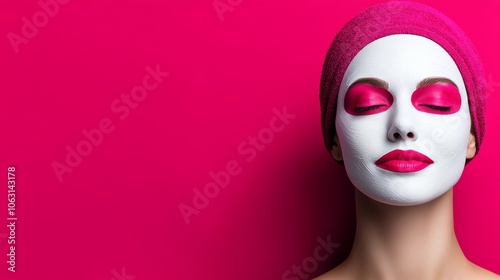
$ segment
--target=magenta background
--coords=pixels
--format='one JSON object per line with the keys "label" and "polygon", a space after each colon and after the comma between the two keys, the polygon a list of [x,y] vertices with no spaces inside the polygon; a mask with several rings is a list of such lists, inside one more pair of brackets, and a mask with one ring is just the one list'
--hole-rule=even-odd
{"label": "magenta background", "polygon": [[[311,276],[317,276],[340,262],[349,252],[354,230],[352,189],[341,167],[330,158],[323,146],[319,110],[319,82],[324,56],[335,34],[346,21],[365,8],[380,1],[361,0],[342,4],[331,1],[260,1],[244,0],[220,19],[211,1],[70,1],[26,44],[21,44],[17,55],[6,36],[10,31],[20,35],[23,15],[30,19],[40,8],[36,1],[1,0],[0,5],[0,51],[2,98],[0,113],[2,136],[0,155],[2,173],[11,165],[17,166],[17,273],[7,272],[6,226],[0,226],[0,279],[63,279],[108,280],[123,268],[137,279],[280,279],[285,271],[313,254],[319,236],[342,244]],[[500,55],[500,0],[482,1],[422,1],[444,12],[461,26],[476,45],[483,60],[486,74],[490,76],[486,136],[479,155],[467,168],[455,191],[456,231],[464,252],[473,262],[500,274],[500,174],[498,170],[500,109]],[[60,183],[51,167],[53,161],[65,162],[67,144],[74,148],[83,138],[82,129],[95,129],[102,118],[110,118],[117,127]],[[202,189],[211,179],[208,173],[223,170],[231,159],[239,162],[242,170],[218,196],[186,225],[178,209],[180,203],[192,204],[193,188]],[[157,66],[170,74],[123,122],[110,109],[111,102],[141,83],[148,65]],[[238,145],[268,126],[275,109],[285,108],[297,117],[248,163],[238,151]],[[0,198],[0,221],[5,222],[7,185],[4,181]]]}

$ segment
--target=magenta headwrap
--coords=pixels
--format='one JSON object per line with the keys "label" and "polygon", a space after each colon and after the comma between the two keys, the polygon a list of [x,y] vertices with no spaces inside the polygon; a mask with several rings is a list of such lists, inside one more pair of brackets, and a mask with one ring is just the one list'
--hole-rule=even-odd
{"label": "magenta headwrap", "polygon": [[335,133],[335,122],[337,97],[341,81],[348,66],[356,54],[365,46],[375,40],[389,35],[400,34],[411,34],[425,37],[435,42],[445,49],[453,59],[461,73],[467,91],[472,122],[472,127],[476,140],[476,146],[478,152],[485,132],[485,112],[486,84],[482,64],[474,46],[461,29],[447,17],[438,11],[426,5],[410,1],[392,1],[373,6],[358,14],[345,25],[336,36],[327,53],[323,67],[320,88],[321,117],[324,140],[327,150],[331,150]]}

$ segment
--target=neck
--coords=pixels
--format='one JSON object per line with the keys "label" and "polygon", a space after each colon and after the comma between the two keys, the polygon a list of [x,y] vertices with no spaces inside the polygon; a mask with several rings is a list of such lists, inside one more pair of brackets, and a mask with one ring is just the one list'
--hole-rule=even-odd
{"label": "neck", "polygon": [[440,197],[422,205],[412,206],[392,206],[375,201],[356,190],[356,206],[357,224],[356,235],[351,253],[346,263],[359,267],[363,267],[358,279],[444,279],[457,273],[457,268],[463,268],[468,266],[468,262],[461,250],[455,235],[453,221],[453,194],[451,190]]}

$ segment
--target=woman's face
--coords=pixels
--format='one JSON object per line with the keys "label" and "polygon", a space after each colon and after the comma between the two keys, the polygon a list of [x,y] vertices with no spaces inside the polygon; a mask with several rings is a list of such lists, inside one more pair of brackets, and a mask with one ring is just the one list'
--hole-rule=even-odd
{"label": "woman's face", "polygon": [[377,201],[394,205],[417,205],[433,200],[448,191],[459,180],[465,164],[466,154],[470,133],[470,117],[466,90],[460,72],[453,60],[445,50],[434,42],[421,36],[400,34],[388,36],[370,43],[357,54],[348,67],[340,88],[337,105],[336,130],[346,170],[351,181],[361,192]]}

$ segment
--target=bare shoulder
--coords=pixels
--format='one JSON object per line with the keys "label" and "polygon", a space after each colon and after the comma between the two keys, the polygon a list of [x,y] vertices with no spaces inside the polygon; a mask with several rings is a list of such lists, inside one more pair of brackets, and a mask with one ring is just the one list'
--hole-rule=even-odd
{"label": "bare shoulder", "polygon": [[354,279],[351,277],[346,276],[348,275],[345,267],[345,263],[341,264],[335,268],[313,279],[314,280],[345,280]]}
{"label": "bare shoulder", "polygon": [[478,266],[474,264],[473,271],[474,275],[474,279],[483,280],[500,280],[500,275],[499,275],[488,270]]}
{"label": "bare shoulder", "polygon": [[[456,280],[500,280],[500,275],[478,266],[472,263],[471,262],[469,267],[460,272],[460,277],[453,276],[445,279]],[[356,270],[350,270],[345,262],[337,267],[321,275],[313,280],[344,280],[361,279],[355,273]]]}
{"label": "bare shoulder", "polygon": [[347,280],[344,278],[340,278],[337,274],[339,273],[336,273],[332,270],[329,271],[321,275],[316,278],[312,279],[315,280]]}

